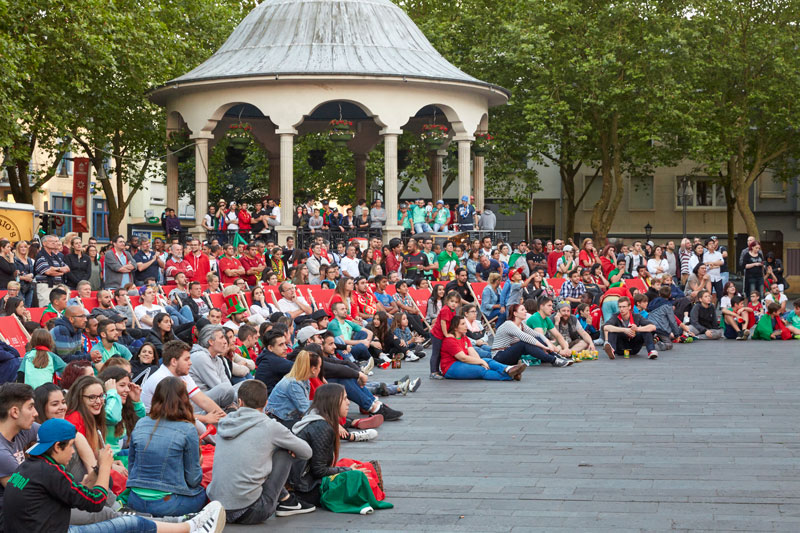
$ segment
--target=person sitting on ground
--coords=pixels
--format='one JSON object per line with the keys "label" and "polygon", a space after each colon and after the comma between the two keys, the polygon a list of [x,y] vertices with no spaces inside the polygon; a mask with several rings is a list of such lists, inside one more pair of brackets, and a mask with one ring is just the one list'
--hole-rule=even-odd
{"label": "person sitting on ground", "polygon": [[532,314],[526,321],[527,326],[542,336],[548,335],[553,342],[548,345],[557,351],[560,356],[567,359],[571,358],[571,351],[567,341],[556,328],[552,318],[554,310],[554,302],[550,298],[544,297],[539,300],[537,311]]}
{"label": "person sitting on ground", "polygon": [[502,324],[506,318],[506,310],[500,301],[500,293],[499,286],[502,280],[502,275],[496,272],[491,272],[488,277],[486,286],[483,290],[480,307],[484,316],[490,321],[497,319],[496,324],[498,326]]}
{"label": "person sitting on ground", "polygon": [[399,311],[403,312],[408,316],[409,326],[414,333],[421,336],[427,340],[430,336],[428,329],[423,319],[423,316],[416,304],[413,297],[409,294],[409,283],[405,280],[401,280],[395,284],[396,293],[394,299]]}
{"label": "person sitting on ground", "polygon": [[688,325],[683,323],[678,324],[676,317],[674,304],[671,295],[671,288],[663,285],[659,290],[659,296],[648,303],[647,309],[648,313],[647,319],[656,326],[655,334],[664,345],[658,349],[667,350],[671,348],[670,341],[683,337],[686,338],[693,337]]}
{"label": "person sitting on ground", "polygon": [[633,355],[637,354],[644,345],[647,349],[649,358],[654,359],[659,356],[655,346],[653,337],[656,327],[641,316],[631,312],[631,300],[626,296],[621,296],[617,302],[619,312],[603,325],[603,331],[606,339],[604,349],[610,359],[615,359],[615,355],[627,351]]}
{"label": "person sitting on ground", "polygon": [[697,295],[697,302],[691,309],[689,326],[691,333],[699,339],[714,340],[721,338],[722,334],[720,327],[720,322],[716,315],[716,311],[712,303],[712,295],[710,291],[704,290],[700,290]]}
{"label": "person sitting on ground", "polygon": [[339,344],[344,344],[349,346],[351,355],[358,361],[368,361],[372,356],[369,349],[372,342],[373,336],[372,332],[364,328],[359,324],[353,321],[346,319],[348,312],[347,308],[343,302],[339,301],[332,304],[331,308],[334,318],[328,323],[328,330],[332,332],[339,340]]}
{"label": "person sitting on ground", "polygon": [[509,309],[509,319],[496,330],[492,344],[493,359],[503,364],[512,365],[517,364],[524,355],[532,356],[543,362],[548,362],[557,367],[565,367],[573,364],[572,360],[560,356],[554,346],[551,345],[547,339],[528,326],[524,322],[527,316],[527,312],[523,304],[513,304]]}
{"label": "person sitting on ground", "polygon": [[780,311],[780,305],[775,302],[770,302],[766,307],[766,313],[762,315],[752,333],[752,339],[770,340],[777,339],[781,340],[800,339],[800,329],[786,323],[781,316]]}
{"label": "person sitting on ground", "polygon": [[780,286],[776,281],[769,284],[769,292],[765,296],[764,303],[768,304],[773,302],[779,305],[779,311],[781,315],[785,314],[788,300],[787,296],[783,292],[782,294]]}
{"label": "person sitting on ground", "polygon": [[309,380],[319,376],[322,365],[322,358],[317,354],[307,350],[300,350],[295,359],[291,370],[275,386],[270,392],[266,410],[276,419],[288,428],[292,427],[311,406]]}
{"label": "person sitting on ground", "polygon": [[571,307],[569,303],[561,302],[556,306],[556,310],[554,324],[563,339],[567,341],[570,350],[576,352],[589,349],[594,345],[590,335],[585,331],[579,322],[577,317],[571,313]]}
{"label": "person sitting on ground", "polygon": [[414,353],[417,359],[413,357],[409,358],[407,353],[407,360],[414,361],[425,356],[423,349],[429,340],[411,331],[408,315],[402,312],[398,312],[392,318],[392,326],[394,335],[403,349]]}
{"label": "person sitting on ground", "polygon": [[502,381],[515,379],[519,380],[526,367],[525,363],[518,363],[514,365],[506,365],[489,358],[481,358],[475,350],[466,334],[467,330],[467,324],[463,316],[457,315],[452,320],[448,331],[450,335],[442,342],[441,357],[441,367],[444,377],[448,379],[480,379]]}
{"label": "person sitting on ground", "polygon": [[752,310],[744,306],[744,298],[739,295],[734,295],[730,300],[729,305],[721,309],[721,313],[722,321],[720,325],[725,339],[747,340],[750,334],[749,328],[747,330],[748,317]]}
{"label": "person sitting on ground", "polygon": [[458,310],[458,314],[464,316],[467,322],[467,335],[470,339],[475,350],[483,358],[491,357],[492,350],[490,344],[488,343],[489,337],[478,314],[479,308],[474,304],[465,304]]}
{"label": "person sitting on ground", "polygon": [[261,381],[252,380],[240,386],[238,401],[239,409],[219,422],[215,449],[212,480],[206,489],[209,499],[220,501],[225,508],[227,522],[248,525],[262,523],[273,514],[283,517],[315,511],[315,507],[302,501],[285,489],[294,460],[303,461],[311,459],[312,451],[307,442],[297,437],[287,428],[266,416],[264,412],[267,402],[267,388]]}

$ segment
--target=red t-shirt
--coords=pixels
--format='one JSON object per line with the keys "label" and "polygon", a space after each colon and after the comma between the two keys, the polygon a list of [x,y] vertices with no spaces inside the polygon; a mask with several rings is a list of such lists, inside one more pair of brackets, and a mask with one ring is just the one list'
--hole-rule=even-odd
{"label": "red t-shirt", "polygon": [[445,338],[444,333],[441,328],[441,320],[445,321],[445,323],[448,329],[453,318],[455,316],[453,311],[447,306],[443,306],[436,318],[433,326],[431,330],[431,335],[440,340]]}
{"label": "red t-shirt", "polygon": [[554,277],[557,270],[558,260],[563,256],[563,252],[555,252],[555,251],[548,254],[547,259],[547,268],[549,277]]}
{"label": "red t-shirt", "polygon": [[239,227],[240,231],[251,231],[251,215],[248,210],[240,209],[237,214],[239,222]]}
{"label": "red t-shirt", "polygon": [[468,348],[472,346],[472,345],[469,339],[466,335],[459,339],[451,337],[444,339],[441,350],[440,368],[443,375],[447,373],[452,364],[457,361],[455,354],[462,352],[468,355]]}
{"label": "red t-shirt", "polygon": [[590,256],[588,251],[584,249],[580,251],[579,256],[579,264],[581,267],[588,268],[594,264],[598,262],[597,257],[593,252]]}
{"label": "red t-shirt", "polygon": [[234,257],[223,256],[218,259],[218,264],[220,279],[222,283],[227,284],[233,283],[240,276],[227,276],[224,272],[228,269],[232,270],[242,268],[242,263]]}
{"label": "red t-shirt", "polygon": [[194,253],[190,253],[184,258],[194,270],[194,276],[193,280],[202,283],[206,283],[206,277],[210,270],[210,263],[209,259],[202,251],[199,256],[195,256]]}
{"label": "red t-shirt", "polygon": [[[258,266],[265,265],[265,259],[261,256],[257,255],[253,258],[251,258],[246,255],[242,255],[240,262],[245,271]],[[245,274],[247,275],[242,276],[250,286],[255,286],[257,283],[257,279],[255,275],[249,275]]]}
{"label": "red t-shirt", "polygon": [[65,420],[71,423],[76,428],[77,432],[81,434],[86,438],[86,429],[85,424],[79,412],[78,411],[74,411],[69,413],[65,416]]}

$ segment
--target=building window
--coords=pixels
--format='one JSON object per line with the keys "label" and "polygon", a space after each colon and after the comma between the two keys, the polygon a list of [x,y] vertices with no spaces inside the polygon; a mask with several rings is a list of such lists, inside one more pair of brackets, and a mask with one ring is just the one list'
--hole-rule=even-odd
{"label": "building window", "polygon": [[653,176],[631,176],[629,180],[629,211],[650,210],[654,210],[654,180]]}
{"label": "building window", "polygon": [[[59,195],[53,194],[51,197],[51,211],[55,213],[72,214],[72,200],[71,195]],[[59,217],[55,214],[52,218],[51,222],[52,234],[62,237],[72,231],[72,217]],[[64,223],[60,226],[56,225],[56,221]]]}
{"label": "building window", "polygon": [[684,204],[683,184],[683,180],[686,179],[686,207],[689,209],[722,209],[726,208],[726,203],[723,186],[717,183],[709,177],[682,176],[675,179],[675,188],[676,208],[682,208]]}
{"label": "building window", "polygon": [[102,198],[94,198],[93,201],[92,224],[91,230],[92,236],[101,241],[109,241],[108,228],[108,216],[109,214],[107,201]]}
{"label": "building window", "polygon": [[593,175],[584,175],[583,178],[584,190],[588,189],[584,197],[582,204],[585,211],[591,211],[600,199],[602,192],[602,188],[603,180],[602,175],[598,174],[596,178],[592,181]]}
{"label": "building window", "polygon": [[771,173],[764,173],[758,180],[759,198],[766,198],[785,199],[786,195],[786,182]]}

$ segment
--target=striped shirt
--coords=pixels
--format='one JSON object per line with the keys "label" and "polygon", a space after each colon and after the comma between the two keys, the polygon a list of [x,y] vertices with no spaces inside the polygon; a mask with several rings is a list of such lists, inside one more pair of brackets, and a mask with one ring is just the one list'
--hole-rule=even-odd
{"label": "striped shirt", "polygon": [[680,260],[681,268],[681,274],[689,274],[689,262],[693,253],[692,251],[687,251],[682,248],[679,251]]}
{"label": "striped shirt", "polygon": [[499,351],[507,348],[519,341],[534,345],[546,345],[546,339],[541,335],[523,323],[519,326],[515,325],[513,321],[508,320],[498,327],[495,333],[492,345],[492,351]]}

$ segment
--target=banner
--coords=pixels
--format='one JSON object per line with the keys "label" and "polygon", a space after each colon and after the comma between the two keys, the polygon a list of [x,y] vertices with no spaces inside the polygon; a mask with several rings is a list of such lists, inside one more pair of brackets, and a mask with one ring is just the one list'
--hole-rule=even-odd
{"label": "banner", "polygon": [[87,209],[89,182],[89,176],[90,160],[87,158],[74,158],[73,188],[72,203],[72,214],[78,217],[73,219],[72,226],[72,230],[76,232],[88,232],[87,215]]}

